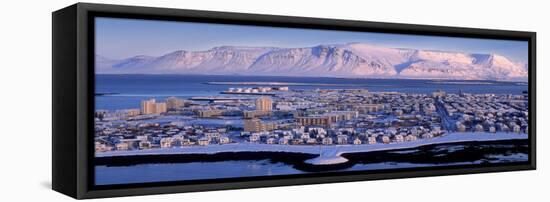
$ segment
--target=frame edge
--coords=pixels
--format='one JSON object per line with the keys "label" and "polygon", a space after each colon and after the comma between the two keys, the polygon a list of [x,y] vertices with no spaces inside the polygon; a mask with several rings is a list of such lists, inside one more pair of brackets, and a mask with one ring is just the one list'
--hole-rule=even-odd
{"label": "frame edge", "polygon": [[76,142],[76,124],[75,120],[76,110],[76,78],[74,74],[76,71],[76,52],[77,48],[76,43],[77,34],[76,21],[77,7],[76,4],[59,10],[52,13],[52,189],[56,191],[74,198],[77,198],[77,162],[76,151],[78,146]]}
{"label": "frame edge", "polygon": [[[527,170],[536,170],[535,118],[536,54],[536,32],[527,32],[470,28],[392,23],[372,22],[349,20],[326,19],[289,16],[266,15],[192,10],[112,5],[103,4],[78,3],[70,7],[76,7],[77,18],[76,45],[77,71],[74,76],[80,79],[73,85],[78,87],[75,96],[78,101],[77,108],[78,126],[77,147],[74,151],[78,153],[78,157],[73,165],[77,171],[78,176],[74,183],[77,190],[71,197],[82,199],[87,198],[96,198],[120,196],[130,196],[152,194],[161,194],[236,189],[270,187],[330,183],[352,182],[357,181],[436,176],[441,176]],[[172,16],[184,15],[200,15],[204,17],[212,15],[222,18],[230,16],[240,19],[254,17],[254,22],[261,23],[267,23],[271,20],[276,21],[289,21],[300,24],[313,21],[327,25],[337,23],[344,23],[340,26],[355,26],[359,27],[372,26],[403,30],[409,28],[414,32],[428,32],[448,34],[455,32],[465,33],[463,35],[477,34],[484,35],[499,35],[504,36],[511,35],[523,38],[529,38],[530,44],[529,70],[530,80],[530,101],[532,108],[530,124],[532,147],[531,165],[505,166],[494,168],[486,168],[466,169],[462,168],[432,171],[412,171],[383,174],[369,174],[334,177],[322,177],[317,179],[303,178],[257,181],[249,181],[233,183],[225,183],[152,187],[105,190],[91,190],[89,186],[88,171],[87,167],[89,159],[85,156],[90,150],[90,142],[87,137],[89,125],[87,121],[89,113],[86,104],[87,97],[86,93],[91,87],[84,83],[88,81],[88,73],[93,70],[88,64],[90,51],[87,45],[88,34],[87,23],[88,13],[97,11],[114,12],[132,12],[136,14],[165,15],[170,12]]]}

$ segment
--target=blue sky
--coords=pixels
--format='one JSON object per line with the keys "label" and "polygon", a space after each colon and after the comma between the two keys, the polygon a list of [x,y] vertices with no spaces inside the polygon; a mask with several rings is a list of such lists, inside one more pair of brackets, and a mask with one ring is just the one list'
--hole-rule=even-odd
{"label": "blue sky", "polygon": [[225,45],[238,46],[304,47],[309,47],[321,44],[343,44],[351,42],[362,42],[396,48],[409,48],[427,50],[454,51],[473,53],[494,53],[502,55],[519,62],[527,62],[528,52],[528,43],[524,41],[498,40],[446,37],[374,33],[305,29],[234,25],[145,20],[106,18],[96,18],[96,54],[113,59],[121,59],[138,55],[144,55],[159,56],[177,50],[186,50],[190,51],[207,50],[213,47]]}

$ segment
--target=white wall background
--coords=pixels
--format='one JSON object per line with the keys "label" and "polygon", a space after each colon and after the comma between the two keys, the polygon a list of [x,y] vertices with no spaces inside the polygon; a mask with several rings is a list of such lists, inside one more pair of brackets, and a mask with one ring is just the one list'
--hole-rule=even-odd
{"label": "white wall background", "polygon": [[[453,26],[534,31],[538,33],[538,127],[538,171],[531,171],[422,178],[346,183],[223,191],[118,198],[106,200],[121,201],[237,201],[241,202],[254,201],[385,201],[525,201],[548,198],[548,188],[550,184],[548,132],[550,128],[544,128],[548,121],[550,96],[546,88],[550,87],[549,68],[550,27],[547,21],[550,17],[547,2],[538,0],[506,1],[455,0],[451,1],[429,0],[400,1],[394,0],[371,1],[333,0],[328,1],[316,0],[307,1],[291,0],[179,0],[135,1],[126,0],[122,1],[89,1],[91,2],[223,11],[316,17]],[[50,190],[51,180],[51,12],[74,3],[69,0],[41,1],[22,1],[1,1],[0,22],[0,107],[0,197],[0,201],[68,201],[70,198]]]}

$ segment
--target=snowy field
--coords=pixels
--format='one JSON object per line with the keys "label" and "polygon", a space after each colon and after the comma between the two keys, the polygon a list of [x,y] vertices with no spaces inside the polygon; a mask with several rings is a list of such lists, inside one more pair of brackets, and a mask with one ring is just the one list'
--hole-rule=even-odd
{"label": "snowy field", "polygon": [[141,150],[118,151],[100,152],[96,152],[96,157],[129,156],[150,155],[173,154],[213,154],[227,152],[287,152],[296,153],[319,154],[321,155],[305,162],[316,165],[322,165],[342,163],[348,160],[342,157],[341,154],[401,149],[412,148],[420,146],[435,144],[474,141],[491,141],[498,140],[525,139],[529,138],[527,134],[506,133],[451,133],[444,136],[430,139],[421,139],[416,141],[397,143],[384,144],[380,143],[370,145],[366,144],[358,145],[323,145],[321,146],[317,145],[313,146],[307,145],[287,145],[269,144],[247,143],[240,143],[220,145],[198,146]]}

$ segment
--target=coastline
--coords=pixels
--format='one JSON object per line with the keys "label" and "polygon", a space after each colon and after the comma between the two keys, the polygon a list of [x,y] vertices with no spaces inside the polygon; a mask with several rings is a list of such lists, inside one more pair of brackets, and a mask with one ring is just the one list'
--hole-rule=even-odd
{"label": "coastline", "polygon": [[366,145],[341,145],[321,146],[281,145],[255,144],[255,143],[183,147],[177,148],[122,151],[102,152],[96,153],[96,163],[108,165],[114,162],[125,162],[123,164],[134,162],[134,164],[145,163],[155,163],[180,159],[185,162],[202,161],[208,159],[231,160],[246,160],[249,156],[252,160],[263,159],[275,159],[279,156],[286,158],[295,165],[303,165],[303,167],[323,167],[331,168],[332,167],[350,166],[354,162],[350,162],[348,157],[359,153],[359,155],[372,152],[379,152],[417,148],[425,146],[471,142],[486,142],[516,140],[528,140],[528,134],[504,133],[452,133],[444,136],[420,141],[398,143]]}
{"label": "coastline", "polygon": [[[370,151],[342,154],[342,157],[348,160],[337,164],[313,164],[307,163],[308,160],[315,159],[319,155],[290,152],[224,152],[208,154],[159,154],[155,155],[98,157],[94,160],[96,166],[121,167],[148,164],[168,164],[191,163],[207,163],[231,161],[259,161],[266,160],[272,163],[282,163],[290,166],[294,169],[304,172],[316,172],[333,171],[351,168],[358,164],[364,164],[368,165],[387,162],[406,163],[413,165],[423,165],[440,166],[462,164],[479,164],[492,163],[523,162],[523,160],[517,161],[512,161],[500,160],[491,156],[502,155],[511,151],[521,153],[527,153],[528,147],[528,139],[510,139],[506,140],[497,140],[479,141],[457,142],[425,145],[416,147],[374,151]],[[458,147],[463,149],[456,149]]]}

